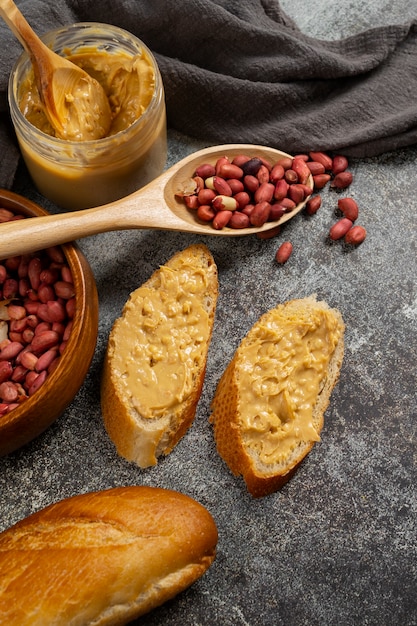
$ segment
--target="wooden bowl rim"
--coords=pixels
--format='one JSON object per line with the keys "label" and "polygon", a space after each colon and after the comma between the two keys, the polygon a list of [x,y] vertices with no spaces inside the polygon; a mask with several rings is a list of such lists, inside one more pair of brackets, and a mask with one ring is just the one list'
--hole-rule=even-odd
{"label": "wooden bowl rim", "polygon": [[[72,242],[58,246],[63,250],[74,279],[76,289],[77,305],[73,321],[73,325],[67,345],[56,368],[48,377],[45,382],[34,395],[25,400],[21,406],[0,417],[0,440],[3,433],[25,419],[38,404],[44,400],[55,386],[59,388],[63,374],[68,371],[69,364],[73,369],[75,355],[81,352],[78,342],[86,321],[89,320],[90,333],[95,332],[94,347],[90,350],[91,354],[81,354],[85,370],[85,378],[94,354],[98,332],[98,300],[96,287],[92,271],[86,259],[76,243]],[[16,213],[24,214],[28,218],[38,215],[49,215],[48,211],[34,202],[8,190],[0,189],[0,206]],[[77,390],[69,398],[63,394],[63,401],[57,403],[57,410],[55,415],[48,419],[42,421],[42,427],[37,434],[40,434],[58,418],[75,396],[82,384],[82,381]],[[87,278],[90,282],[90,291],[93,285],[94,297],[91,302],[88,298]],[[24,445],[37,436],[36,434],[21,444],[11,448],[10,452]],[[2,447],[5,442],[0,441],[0,456]],[[82,363],[76,367],[82,367]]]}

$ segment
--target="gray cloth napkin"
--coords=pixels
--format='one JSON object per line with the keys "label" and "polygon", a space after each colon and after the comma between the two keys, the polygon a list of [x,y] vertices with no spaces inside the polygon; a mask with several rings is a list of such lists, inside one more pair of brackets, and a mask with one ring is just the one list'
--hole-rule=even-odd
{"label": "gray cloth napkin", "polygon": [[[417,88],[417,20],[407,24],[373,28],[354,36],[336,41],[324,41],[305,36],[282,10],[277,0],[128,0],[119,3],[113,0],[31,0],[17,3],[38,34],[75,21],[94,21],[112,23],[128,30],[143,40],[156,56],[164,81],[169,125],[182,133],[212,143],[248,142],[273,146],[292,153],[320,149],[358,157],[371,156],[417,143],[417,108],[414,101]],[[0,37],[2,48],[0,59],[0,114],[7,110],[6,90],[9,71],[22,49],[5,25],[0,23]],[[0,186],[10,186],[18,154],[2,119],[0,129]]]}

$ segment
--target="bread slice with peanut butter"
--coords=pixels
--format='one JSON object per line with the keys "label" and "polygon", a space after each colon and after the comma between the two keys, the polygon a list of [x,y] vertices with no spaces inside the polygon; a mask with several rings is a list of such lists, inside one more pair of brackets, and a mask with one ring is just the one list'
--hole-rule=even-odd
{"label": "bread slice with peanut butter", "polygon": [[218,294],[218,277],[216,264],[208,248],[202,244],[195,244],[177,253],[154,273],[149,280],[131,294],[123,309],[122,316],[115,321],[110,334],[104,362],[101,389],[102,412],[105,428],[120,455],[144,468],[156,464],[160,456],[169,454],[190,427],[194,419],[204,380],[208,350],[211,339]]}
{"label": "bread slice with peanut butter", "polygon": [[252,497],[263,497],[280,489],[292,476],[301,462],[319,439],[331,393],[338,380],[344,352],[344,324],[340,311],[330,308],[325,301],[317,301],[315,295],[282,304],[264,314],[254,325],[240,344],[219,382],[212,403],[211,421],[218,452],[235,475],[242,475]]}

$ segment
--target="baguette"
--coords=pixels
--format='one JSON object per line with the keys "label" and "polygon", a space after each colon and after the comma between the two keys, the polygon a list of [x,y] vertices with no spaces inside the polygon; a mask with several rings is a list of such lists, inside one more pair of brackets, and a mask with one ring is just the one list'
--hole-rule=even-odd
{"label": "baguette", "polygon": [[191,498],[177,492],[153,487],[119,487],[104,491],[75,496],[52,505],[24,519],[0,534],[0,623],[9,626],[112,626],[123,625],[155,608],[185,589],[205,573],[214,560],[217,541],[217,528],[211,515],[203,506]]}
{"label": "baguette", "polygon": [[255,324],[240,344],[219,382],[212,403],[211,421],[218,452],[235,475],[242,475],[252,497],[263,497],[280,489],[291,477],[320,436],[331,393],[338,380],[344,352],[344,324],[340,312],[311,296],[280,305],[263,315]]}
{"label": "baguette", "polygon": [[213,257],[205,245],[195,244],[176,254],[153,274],[150,279],[130,295],[121,316],[114,324],[110,334],[104,364],[101,388],[101,402],[104,425],[119,454],[143,468],[155,465],[160,456],[169,454],[191,425],[194,419],[204,380],[208,350],[211,339],[218,294],[218,274]]}

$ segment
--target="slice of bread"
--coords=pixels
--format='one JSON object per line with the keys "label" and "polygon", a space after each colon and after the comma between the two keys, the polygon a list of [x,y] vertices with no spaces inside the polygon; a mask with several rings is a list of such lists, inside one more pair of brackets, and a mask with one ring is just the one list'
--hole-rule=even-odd
{"label": "slice of bread", "polygon": [[204,380],[208,350],[211,339],[218,294],[218,277],[216,264],[208,248],[202,244],[195,244],[176,254],[153,274],[149,280],[131,294],[120,317],[114,324],[110,334],[104,364],[101,389],[101,402],[104,425],[117,450],[120,455],[144,468],[156,464],[159,456],[169,454],[191,425],[194,419]]}
{"label": "slice of bread", "polygon": [[282,304],[263,315],[255,324],[240,344],[219,382],[212,403],[211,421],[218,452],[235,475],[243,475],[248,491],[255,497],[263,497],[280,489],[291,477],[320,436],[331,393],[338,379],[344,352],[344,324],[340,312],[311,296]]}

